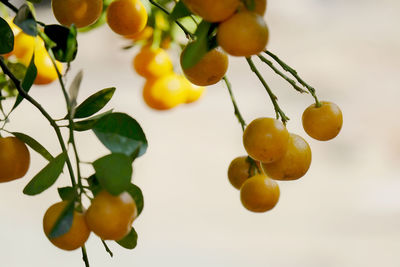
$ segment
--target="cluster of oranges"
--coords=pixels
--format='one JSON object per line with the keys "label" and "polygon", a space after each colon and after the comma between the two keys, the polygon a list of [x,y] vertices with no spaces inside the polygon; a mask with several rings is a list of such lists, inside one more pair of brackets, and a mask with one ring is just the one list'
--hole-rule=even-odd
{"label": "cluster of oranges", "polygon": [[[249,210],[255,212],[264,212],[270,210],[277,204],[280,194],[279,186],[275,180],[285,181],[296,180],[304,176],[310,167],[312,155],[310,147],[306,141],[298,135],[288,132],[285,125],[278,120],[271,118],[259,118],[252,121],[245,129],[243,136],[243,144],[245,149],[249,156],[244,156],[236,158],[232,161],[228,169],[228,176],[229,180],[234,187],[240,190],[241,201],[244,207]],[[331,102],[322,101],[308,107],[304,112],[302,118],[303,128],[309,136],[317,140],[326,141],[331,139],[337,136],[341,129],[343,120],[341,111],[337,105]]]}

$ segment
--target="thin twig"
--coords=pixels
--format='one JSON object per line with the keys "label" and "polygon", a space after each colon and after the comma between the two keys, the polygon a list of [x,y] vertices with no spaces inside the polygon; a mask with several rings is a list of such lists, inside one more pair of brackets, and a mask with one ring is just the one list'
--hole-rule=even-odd
{"label": "thin twig", "polygon": [[280,118],[283,123],[286,124],[286,123],[289,119],[281,109],[278,104],[277,102],[277,98],[273,93],[263,77],[262,76],[254,64],[254,63],[250,57],[246,59],[251,69],[256,75],[260,81],[263,85],[267,92],[273,104],[275,111],[276,115],[276,119],[278,119]]}
{"label": "thin twig", "polygon": [[112,258],[113,257],[113,253],[108,246],[104,240],[103,239],[101,240],[105,249],[109,254]]}
{"label": "thin twig", "polygon": [[246,123],[242,116],[238,107],[234,96],[232,91],[232,87],[231,84],[226,76],[224,76],[223,79],[225,83],[229,93],[232,103],[234,107],[234,113],[238,120],[241,125],[242,130],[244,131],[245,127],[246,127]]}
{"label": "thin twig", "polygon": [[86,267],[90,267],[89,262],[89,260],[87,254],[85,245],[84,244],[81,248],[82,254],[82,258],[84,262]]}
{"label": "thin twig", "polygon": [[315,100],[316,104],[316,107],[322,106],[321,105],[316,95],[316,91],[313,87],[308,84],[298,75],[297,71],[290,67],[277,56],[271,52],[266,50],[267,51],[263,51],[272,58],[286,71],[292,74],[301,85],[302,85],[308,90]]}

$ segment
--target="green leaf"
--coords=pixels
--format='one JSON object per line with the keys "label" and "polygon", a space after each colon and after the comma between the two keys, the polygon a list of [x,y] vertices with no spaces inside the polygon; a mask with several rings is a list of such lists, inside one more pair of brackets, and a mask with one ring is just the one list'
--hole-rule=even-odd
{"label": "green leaf", "polygon": [[73,109],[76,105],[77,104],[76,101],[79,91],[80,87],[83,77],[83,70],[80,70],[76,75],[73,80],[69,88],[69,94],[72,108],[73,106]]}
{"label": "green leaf", "polygon": [[135,201],[135,202],[137,209],[137,216],[139,216],[143,209],[144,205],[144,200],[143,195],[141,189],[137,186],[133,184],[130,184],[126,190],[132,197]]}
{"label": "green leaf", "polygon": [[[37,74],[37,69],[34,63],[34,59],[35,55],[33,53],[31,58],[30,63],[27,69],[26,70],[25,75],[23,79],[21,87],[25,92],[29,92],[29,91],[33,84],[36,78]],[[16,99],[16,101],[12,109],[14,109],[22,102],[23,98],[19,93]]]}
{"label": "green leaf", "polygon": [[74,118],[85,118],[90,116],[96,113],[102,109],[109,101],[112,97],[115,91],[115,87],[110,87],[112,88],[107,88],[100,91],[92,95],[88,98],[76,108]]}
{"label": "green leaf", "polygon": [[174,7],[172,11],[169,16],[170,20],[173,21],[174,21],[180,18],[184,17],[189,16],[192,14],[190,10],[187,8],[183,2],[184,1],[179,1]]}
{"label": "green leaf", "polygon": [[70,229],[72,225],[74,212],[74,201],[70,201],[72,202],[69,202],[61,213],[60,215],[49,234],[49,238],[52,239],[59,237],[67,233]]}
{"label": "green leaf", "polygon": [[14,36],[11,28],[8,24],[4,19],[0,17],[0,36],[1,40],[0,45],[0,54],[4,54],[8,53],[12,51],[14,47]]}
{"label": "green leaf", "polygon": [[15,25],[19,26],[26,34],[33,36],[37,36],[38,33],[36,21],[28,5],[27,4],[23,4],[18,11],[13,21]]}
{"label": "green leaf", "polygon": [[46,159],[51,162],[54,158],[41,144],[31,137],[25,134],[17,132],[12,132],[13,135],[22,141],[30,147],[35,151],[41,155]]}
{"label": "green leaf", "polygon": [[55,43],[55,46],[51,48],[53,52],[56,59],[61,62],[70,62],[74,60],[76,56],[77,52],[78,45],[77,40],[77,30],[75,26],[71,26],[70,28],[64,26],[53,24],[55,25],[46,25],[44,29],[44,33]]}
{"label": "green leaf", "polygon": [[99,119],[106,115],[111,114],[113,110],[112,109],[105,112],[92,117],[85,120],[77,121],[79,122],[74,122],[74,130],[77,131],[84,131],[92,129]]}
{"label": "green leaf", "polygon": [[183,69],[187,69],[197,64],[208,51],[209,50],[208,41],[208,34],[212,24],[203,20],[198,27],[195,33],[196,39],[194,42],[188,44],[183,53],[182,58],[181,64]]}
{"label": "green leaf", "polygon": [[133,226],[129,234],[127,235],[122,239],[118,241],[116,241],[119,245],[127,249],[133,249],[137,246],[137,242],[138,236]]}
{"label": "green leaf", "polygon": [[113,153],[103,157],[93,162],[93,166],[96,172],[96,177],[103,188],[113,195],[118,195],[127,189],[128,185],[129,186],[132,174],[132,163],[131,159],[127,156],[123,154],[119,153]]}
{"label": "green leaf", "polygon": [[112,113],[103,117],[94,125],[93,130],[100,141],[111,151],[115,153],[122,153],[131,157],[138,157],[144,154],[147,149],[147,141],[144,132],[136,120],[124,113]]}
{"label": "green leaf", "polygon": [[95,197],[99,192],[103,190],[103,189],[95,175],[91,175],[91,176],[87,178],[88,184],[89,184],[89,188]]}
{"label": "green leaf", "polygon": [[57,189],[59,194],[60,198],[65,201],[65,200],[69,200],[70,201],[74,200],[76,196],[76,192],[74,188],[72,187],[62,187]]}
{"label": "green leaf", "polygon": [[67,156],[66,154],[62,153],[52,160],[30,181],[24,189],[23,193],[27,195],[35,195],[39,194],[47,189],[56,182],[57,179],[60,175],[63,169]]}

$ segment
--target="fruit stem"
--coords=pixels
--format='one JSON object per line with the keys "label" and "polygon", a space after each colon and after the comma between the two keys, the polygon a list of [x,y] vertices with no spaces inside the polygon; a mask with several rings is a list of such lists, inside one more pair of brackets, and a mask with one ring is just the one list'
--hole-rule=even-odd
{"label": "fruit stem", "polygon": [[103,245],[107,253],[109,253],[110,256],[113,257],[113,253],[110,249],[106,243],[102,238],[101,240]]}
{"label": "fruit stem", "polygon": [[297,71],[290,67],[277,56],[268,50],[264,51],[264,52],[276,61],[284,70],[288,72],[295,77],[296,80],[308,90],[315,100],[316,106],[316,107],[320,107],[321,105],[316,95],[316,91],[313,87],[308,84],[298,75]]}
{"label": "fruit stem", "polygon": [[[194,37],[192,33],[182,25],[179,21],[175,20],[174,22],[182,29],[188,39],[193,39]],[[165,8],[158,3],[153,0],[149,0],[149,2],[162,11],[169,16],[170,14],[170,12]],[[0,0],[2,1],[4,0]]]}
{"label": "fruit stem", "polygon": [[228,79],[227,76],[224,76],[223,79],[227,87],[232,103],[234,107],[234,113],[238,120],[241,125],[242,130],[243,132],[246,126],[246,123],[242,116],[238,107],[234,96],[232,91],[232,87],[231,84]]}
{"label": "fruit stem", "polygon": [[[3,57],[0,57],[0,66],[4,73],[6,75],[12,80],[19,94],[37,108],[48,121],[51,125],[55,131],[61,147],[62,151],[67,155],[67,149],[64,142],[61,132],[57,124],[40,104],[22,89],[21,83],[8,68],[4,61]],[[66,161],[68,169],[70,175],[72,186],[76,186],[75,178],[71,162],[68,155]]]}
{"label": "fruit stem", "polygon": [[259,59],[263,62],[267,64],[273,71],[284,79],[292,85],[295,90],[301,93],[307,93],[309,92],[305,90],[297,85],[295,80],[294,80],[290,78],[284,74],[274,66],[272,62],[267,59],[263,56],[262,55],[258,55]]}
{"label": "fruit stem", "polygon": [[84,244],[81,248],[82,254],[82,258],[84,262],[86,267],[90,267],[88,256],[87,254],[85,245]]}
{"label": "fruit stem", "polygon": [[263,85],[267,92],[273,104],[275,111],[276,115],[276,119],[278,119],[280,118],[284,125],[285,124],[286,126],[286,123],[289,119],[281,109],[278,104],[277,102],[277,98],[273,93],[263,77],[262,76],[254,64],[254,63],[251,58],[251,57],[247,58],[246,59],[251,69],[256,75],[260,81]]}

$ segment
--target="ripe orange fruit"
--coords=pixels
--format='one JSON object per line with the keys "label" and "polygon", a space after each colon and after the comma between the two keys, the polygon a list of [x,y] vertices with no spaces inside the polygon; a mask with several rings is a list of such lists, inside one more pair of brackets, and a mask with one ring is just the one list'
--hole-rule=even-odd
{"label": "ripe orange fruit", "polygon": [[251,166],[247,156],[242,156],[235,158],[230,164],[228,170],[228,178],[230,182],[236,189],[240,189],[240,188],[245,181],[250,177],[249,173],[250,169]]}
{"label": "ripe orange fruit", "polygon": [[269,36],[268,28],[263,19],[260,15],[254,12],[244,11],[237,13],[222,23],[218,26],[217,37],[218,44],[229,54],[235,56],[240,56],[249,57],[258,54],[264,50],[268,42]]}
{"label": "ripe orange fruit", "polygon": [[[221,80],[224,76],[228,68],[228,57],[220,48],[215,48],[205,54],[202,59],[193,66],[189,68],[183,70],[186,77],[190,82],[196,85],[203,86],[207,86],[215,84]],[[181,54],[181,65],[185,52],[185,48]]]}
{"label": "ripe orange fruit", "polygon": [[173,66],[170,58],[168,54],[164,49],[160,48],[154,49],[149,46],[144,46],[141,50],[136,56],[133,61],[133,66],[136,72],[140,75],[148,79],[151,78],[155,78],[163,76],[168,74],[172,72]]}
{"label": "ripe orange fruit", "polygon": [[249,210],[253,212],[264,212],[270,210],[275,207],[278,201],[280,196],[280,192],[278,184],[273,180],[262,174],[257,174],[244,182],[240,190],[241,201],[244,207]]}
{"label": "ripe orange fruit", "polygon": [[123,36],[127,39],[131,39],[135,41],[147,40],[151,38],[153,34],[154,31],[152,27],[148,26],[146,26],[143,30],[135,34]]}
{"label": "ripe orange fruit", "polygon": [[116,33],[122,35],[132,35],[141,32],[145,27],[147,22],[148,16],[144,7],[140,0],[115,0],[108,6],[107,11],[107,22],[110,28]]}
{"label": "ripe orange fruit", "polygon": [[243,143],[246,150],[250,157],[258,161],[266,163],[274,162],[283,157],[286,152],[289,138],[289,134],[284,124],[278,120],[271,118],[259,118],[252,121],[246,128],[243,135]]}
{"label": "ripe orange fruit", "polygon": [[288,145],[285,155],[280,159],[274,162],[270,163],[262,163],[262,168],[265,174],[269,177],[273,179],[280,180],[295,180],[300,178],[305,175],[308,170],[310,166],[312,157],[311,150],[307,142],[301,137],[295,134],[290,134]]}
{"label": "ripe orange fruit", "polygon": [[321,105],[322,106],[318,107],[314,104],[311,105],[303,112],[302,119],[303,128],[309,136],[317,140],[326,141],[332,139],[338,135],[342,127],[343,122],[343,118],[342,113],[339,107],[335,103],[324,101],[320,101]]}
{"label": "ripe orange fruit", "polygon": [[105,191],[102,191],[96,195],[92,201],[90,206],[86,213],[86,221],[89,228],[91,230],[97,235],[104,240],[119,240],[121,239],[130,232],[132,224],[137,215],[137,210],[135,202],[129,193],[124,192],[117,196],[114,196]]}
{"label": "ripe orange fruit", "polygon": [[180,76],[174,73],[169,74],[158,78],[149,79],[147,80],[143,89],[143,97],[147,105],[152,108],[158,110],[165,110],[170,109],[176,106],[185,102],[187,98],[187,93],[185,84]]}
{"label": "ripe orange fruit", "polygon": [[0,182],[6,182],[21,178],[26,174],[29,168],[30,162],[30,154],[28,149],[26,145],[22,141],[15,137],[6,137],[4,138],[0,138]]}
{"label": "ripe orange fruit", "polygon": [[100,17],[103,7],[103,0],[52,0],[51,2],[53,13],[55,17],[59,23],[66,26],[70,26],[73,24],[78,28],[84,27],[88,26],[96,21]]}
{"label": "ripe orange fruit", "polygon": [[183,0],[184,4],[195,14],[199,15],[205,20],[211,22],[218,22],[223,21],[229,18],[236,11],[239,6],[240,2],[239,0],[217,0],[219,1],[211,0]]}
{"label": "ripe orange fruit", "polygon": [[74,250],[83,246],[87,240],[90,234],[90,231],[86,223],[84,214],[76,211],[74,211],[72,224],[70,230],[66,233],[58,237],[54,238],[49,238],[50,233],[54,226],[57,220],[69,202],[63,201],[54,204],[48,208],[43,218],[43,228],[46,235],[51,242],[52,243],[59,248],[65,250]]}

